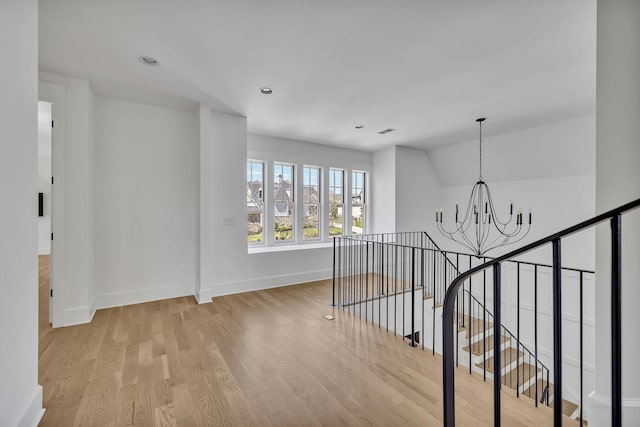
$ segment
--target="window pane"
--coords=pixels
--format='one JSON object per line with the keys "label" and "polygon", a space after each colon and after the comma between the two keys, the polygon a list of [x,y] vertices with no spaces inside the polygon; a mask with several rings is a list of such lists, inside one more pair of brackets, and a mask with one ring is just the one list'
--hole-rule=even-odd
{"label": "window pane", "polygon": [[310,239],[315,239],[319,238],[319,225],[320,187],[319,182],[320,172],[320,168],[304,166],[303,171],[303,201],[304,205],[303,222],[303,240]]}
{"label": "window pane", "polygon": [[264,176],[263,174],[264,166],[263,162],[247,161],[247,239],[249,243],[263,242],[264,207],[263,198],[263,186]]}
{"label": "window pane", "polygon": [[329,194],[329,201],[330,205],[328,223],[329,235],[332,236],[342,235],[344,227],[343,217],[344,201],[344,187],[343,185],[344,171],[336,169],[330,169],[329,173],[330,173],[329,179],[330,183]]}
{"label": "window pane", "polygon": [[303,239],[315,239],[319,238],[319,204],[304,204],[304,227]]}
{"label": "window pane", "polygon": [[352,234],[364,234],[364,211],[363,206],[352,206]]}
{"label": "window pane", "polygon": [[365,189],[365,185],[366,181],[365,172],[357,172],[352,172],[351,193],[352,206],[351,217],[351,222],[352,234],[363,234],[365,229],[365,206],[364,208],[366,194]]}
{"label": "window pane", "polygon": [[274,170],[274,237],[276,241],[284,240],[288,241],[294,239],[294,214],[295,210],[294,197],[293,165],[274,163]]}
{"label": "window pane", "polygon": [[333,204],[330,206],[329,221],[328,225],[329,227],[329,235],[334,236],[343,235],[343,205],[339,204]]}

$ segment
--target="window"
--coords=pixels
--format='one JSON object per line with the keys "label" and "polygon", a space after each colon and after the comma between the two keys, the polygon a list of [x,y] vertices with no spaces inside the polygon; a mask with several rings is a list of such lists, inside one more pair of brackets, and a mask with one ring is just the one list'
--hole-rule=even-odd
{"label": "window", "polygon": [[328,222],[329,236],[337,236],[343,234],[344,223],[343,219],[344,209],[344,200],[343,196],[344,190],[344,171],[336,169],[329,169],[329,220]]}
{"label": "window", "polygon": [[351,224],[352,234],[363,234],[365,230],[365,183],[366,179],[365,172],[353,171],[351,185],[352,188],[351,195],[352,206],[351,211]]}
{"label": "window", "polygon": [[320,235],[319,228],[320,224],[319,220],[320,204],[320,168],[316,167],[304,166],[303,171],[303,240],[319,239]]}
{"label": "window", "polygon": [[247,238],[249,243],[256,243],[264,241],[263,229],[264,225],[264,199],[263,195],[264,173],[264,163],[259,161],[253,161],[249,160],[246,167],[247,181]]}
{"label": "window", "polygon": [[274,163],[274,187],[273,191],[274,209],[274,239],[277,241],[290,241],[295,240],[294,231],[295,218],[294,215],[295,210],[294,189],[294,166],[289,164],[279,163]]}

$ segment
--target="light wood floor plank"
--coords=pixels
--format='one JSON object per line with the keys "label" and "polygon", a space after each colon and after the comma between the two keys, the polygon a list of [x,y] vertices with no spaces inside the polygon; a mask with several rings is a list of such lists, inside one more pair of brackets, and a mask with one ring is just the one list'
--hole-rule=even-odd
{"label": "light wood floor plank", "polygon": [[[40,381],[44,388],[44,405],[47,409],[41,426],[338,426],[367,426],[371,425],[406,426],[440,425],[442,418],[442,359],[418,348],[410,348],[402,338],[345,310],[330,307],[331,287],[329,281],[312,283],[215,298],[211,304],[198,305],[192,296],[98,311],[91,324],[53,330],[48,324],[48,257],[43,257],[40,272]],[[492,384],[462,369],[456,371],[457,425],[493,425]],[[534,408],[531,399],[516,399],[507,388],[503,393],[503,426],[551,425],[551,411],[547,408]],[[328,322],[322,316],[330,312],[336,319]]]}

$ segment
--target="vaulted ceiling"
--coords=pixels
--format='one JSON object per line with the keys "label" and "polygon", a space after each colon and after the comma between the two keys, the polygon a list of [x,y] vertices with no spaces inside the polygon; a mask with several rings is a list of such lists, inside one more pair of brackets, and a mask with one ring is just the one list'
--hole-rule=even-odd
{"label": "vaulted ceiling", "polygon": [[[404,0],[107,0],[40,0],[40,69],[89,80],[97,94],[186,109],[201,101],[218,110],[247,116],[250,132],[371,151],[395,144],[427,148],[476,138],[475,117],[488,116],[485,131],[488,136],[588,114],[595,111],[596,0],[458,0],[448,1]],[[160,65],[148,67],[137,60],[142,54],[154,57]],[[264,85],[273,88],[273,95],[261,95],[257,90]],[[396,131],[379,136],[378,130],[392,128]]]}

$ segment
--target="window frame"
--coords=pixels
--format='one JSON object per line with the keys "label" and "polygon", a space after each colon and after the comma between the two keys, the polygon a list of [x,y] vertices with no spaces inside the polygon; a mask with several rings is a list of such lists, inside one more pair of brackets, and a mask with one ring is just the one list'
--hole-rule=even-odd
{"label": "window frame", "polygon": [[[279,161],[273,161],[271,168],[271,183],[274,194],[273,193],[272,202],[270,208],[270,215],[272,215],[271,229],[272,233],[269,233],[274,244],[295,244],[298,240],[297,225],[298,221],[297,204],[297,178],[296,174],[298,169],[297,164],[289,162]],[[276,217],[275,213],[276,205],[280,199],[276,199],[275,193],[277,176],[276,175],[276,166],[287,167],[291,167],[291,188],[288,193],[290,199],[285,203],[289,204],[288,208],[291,213],[291,237],[288,239],[276,239]]]}
{"label": "window frame", "polygon": [[[365,171],[353,169],[351,172],[350,198],[351,204],[350,211],[351,227],[350,231],[351,235],[362,234],[366,234],[367,225],[368,221],[366,208],[367,204],[367,172]],[[354,218],[353,211],[354,207],[361,207],[362,222],[361,233],[354,233],[353,228],[355,220]],[[361,199],[360,203],[353,203],[353,197],[354,189],[361,189]],[[362,175],[362,187],[358,187],[356,177],[357,173]]]}
{"label": "window frame", "polygon": [[[249,212],[249,203],[255,203],[255,202],[247,200],[247,244],[253,246],[260,246],[266,244],[266,213],[265,209],[266,205],[265,191],[266,179],[265,173],[267,165],[267,162],[262,160],[248,158],[246,162],[246,168],[250,164],[259,164],[262,166],[261,179],[261,194],[259,195],[262,208],[261,215],[262,239],[259,241],[249,241],[248,226],[249,222],[248,218]],[[249,188],[249,181],[247,176],[246,178],[245,188],[248,194]],[[251,169],[251,177],[253,180],[253,166]]]}
{"label": "window frame", "polygon": [[[317,242],[322,240],[324,228],[322,223],[323,219],[323,168],[320,166],[304,164],[302,166],[302,176],[301,183],[302,199],[301,206],[302,210],[301,217],[301,222],[302,228],[301,233],[301,242]],[[304,226],[306,217],[305,213],[307,205],[316,205],[318,231],[316,237],[305,238],[304,231]],[[307,186],[305,183],[306,177],[307,179],[306,170],[317,169],[317,175],[315,187],[317,187],[317,202],[313,203],[305,202],[305,193]],[[308,186],[314,187],[313,183]]]}
{"label": "window frame", "polygon": [[[329,170],[329,186],[327,194],[329,212],[328,217],[326,222],[328,238],[343,236],[347,235],[346,229],[347,225],[345,214],[347,211],[345,196],[346,179],[347,175],[346,170],[342,168],[330,167]],[[331,226],[332,209],[334,205],[342,208],[341,233],[339,234],[331,234],[332,224]],[[339,187],[335,185],[335,172],[339,172],[341,176],[341,182],[340,186],[341,190],[341,203],[335,203],[335,189]],[[331,193],[333,189],[334,198],[332,203],[331,199]],[[334,181],[334,185],[331,185],[332,178]]]}

